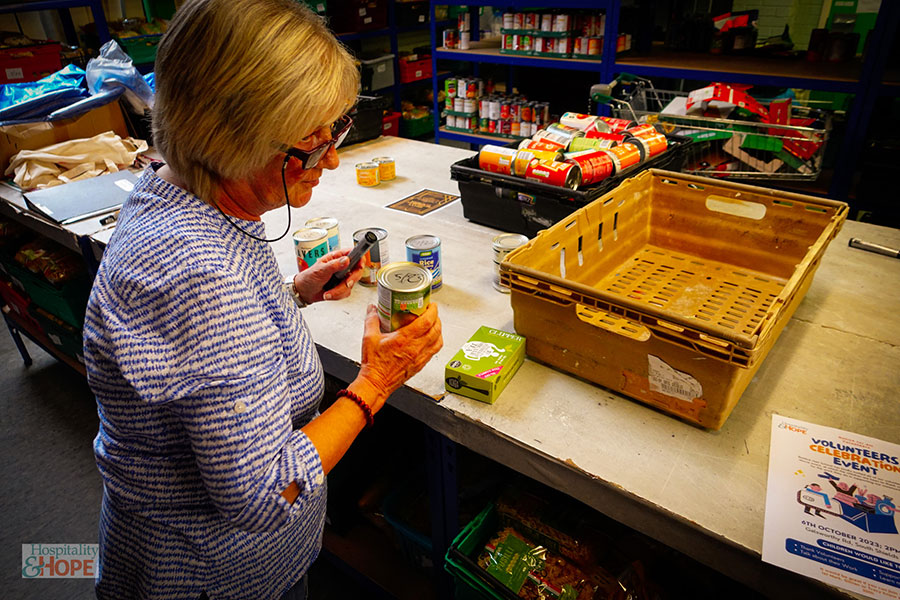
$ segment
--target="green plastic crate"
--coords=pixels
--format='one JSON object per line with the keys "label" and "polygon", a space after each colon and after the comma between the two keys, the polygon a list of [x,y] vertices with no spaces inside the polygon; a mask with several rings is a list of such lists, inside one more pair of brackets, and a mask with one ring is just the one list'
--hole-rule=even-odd
{"label": "green plastic crate", "polygon": [[88,297],[90,293],[90,282],[85,278],[76,279],[59,286],[55,286],[39,275],[32,272],[16,262],[9,262],[3,264],[13,282],[17,282],[36,305],[76,328],[81,328],[83,324]]}
{"label": "green plastic crate", "polygon": [[428,115],[415,119],[401,119],[400,124],[400,132],[402,137],[417,137],[433,131],[434,125],[433,115]]}
{"label": "green plastic crate", "polygon": [[506,590],[497,582],[497,590],[483,579],[490,576],[477,574],[480,569],[475,561],[487,540],[500,528],[495,505],[491,503],[480,513],[457,535],[446,554],[444,568],[455,580],[455,600],[507,600],[510,594],[515,598],[511,591]]}
{"label": "green plastic crate", "polygon": [[76,328],[38,307],[32,305],[29,310],[32,316],[38,323],[46,336],[54,346],[64,353],[83,363],[83,333],[81,328]]}
{"label": "green plastic crate", "polygon": [[133,37],[117,38],[118,43],[122,46],[124,50],[131,58],[135,64],[145,64],[155,62],[157,47],[163,34],[151,34]]}

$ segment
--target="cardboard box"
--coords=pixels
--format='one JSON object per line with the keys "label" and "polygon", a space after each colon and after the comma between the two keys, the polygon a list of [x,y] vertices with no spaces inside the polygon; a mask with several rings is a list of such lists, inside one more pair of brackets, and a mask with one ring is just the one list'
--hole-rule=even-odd
{"label": "cardboard box", "polygon": [[525,337],[492,328],[482,326],[454,356],[445,368],[445,382],[449,391],[474,399],[493,404],[504,388],[523,362],[525,350]]}
{"label": "cardboard box", "polygon": [[113,131],[123,138],[129,135],[118,100],[114,101],[90,111],[79,117],[54,122],[40,121],[10,125],[0,127],[0,174],[8,167],[11,157],[22,150],[36,150],[57,143],[73,139],[86,138],[108,131]]}

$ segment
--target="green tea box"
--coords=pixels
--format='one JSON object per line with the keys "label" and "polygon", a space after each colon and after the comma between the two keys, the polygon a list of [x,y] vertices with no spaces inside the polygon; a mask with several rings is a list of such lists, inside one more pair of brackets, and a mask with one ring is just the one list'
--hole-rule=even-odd
{"label": "green tea box", "polygon": [[461,395],[488,403],[492,405],[523,362],[525,351],[525,337],[496,329],[482,326],[462,347],[449,362],[445,369],[445,383],[448,390]]}

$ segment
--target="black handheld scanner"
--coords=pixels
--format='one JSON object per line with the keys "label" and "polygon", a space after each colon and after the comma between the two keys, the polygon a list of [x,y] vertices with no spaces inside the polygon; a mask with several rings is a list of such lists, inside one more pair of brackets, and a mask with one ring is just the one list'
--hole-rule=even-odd
{"label": "black handheld scanner", "polygon": [[325,290],[330,290],[342,282],[353,269],[355,269],[359,262],[366,253],[378,240],[377,235],[371,231],[367,231],[362,238],[356,244],[348,255],[350,262],[348,266],[334,273],[322,289]]}

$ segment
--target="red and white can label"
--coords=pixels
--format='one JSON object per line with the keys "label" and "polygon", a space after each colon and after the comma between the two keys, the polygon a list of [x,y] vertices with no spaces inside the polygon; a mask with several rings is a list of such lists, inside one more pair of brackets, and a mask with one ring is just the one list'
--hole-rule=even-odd
{"label": "red and white can label", "polygon": [[531,162],[527,167],[525,173],[525,179],[545,183],[551,185],[573,189],[577,189],[581,181],[581,172],[580,168],[577,164],[564,162],[535,160]]}
{"label": "red and white can label", "polygon": [[587,150],[582,152],[572,153],[567,156],[566,162],[572,162],[580,167],[582,174],[582,185],[589,185],[600,182],[613,174],[615,167],[613,162],[609,155],[602,151],[598,150]]}

